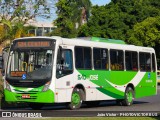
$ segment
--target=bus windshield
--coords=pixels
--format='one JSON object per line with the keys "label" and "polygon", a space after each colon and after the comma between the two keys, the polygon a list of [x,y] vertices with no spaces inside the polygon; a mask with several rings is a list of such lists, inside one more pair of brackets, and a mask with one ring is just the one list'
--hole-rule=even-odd
{"label": "bus windshield", "polygon": [[53,50],[47,49],[28,49],[22,50],[24,49],[16,49],[18,50],[11,51],[10,54],[8,63],[7,78],[10,79],[15,80],[13,79],[25,81],[26,80],[34,81],[35,80],[44,80],[51,79],[52,73],[52,64],[53,54]]}

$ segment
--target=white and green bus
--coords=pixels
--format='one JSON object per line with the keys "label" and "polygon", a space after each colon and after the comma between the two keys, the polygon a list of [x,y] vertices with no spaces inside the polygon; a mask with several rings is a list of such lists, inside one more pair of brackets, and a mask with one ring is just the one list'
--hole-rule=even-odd
{"label": "white and green bus", "polygon": [[157,72],[156,57],[155,52],[153,48],[128,45],[119,40],[107,40],[93,37],[93,38],[84,40],[83,38],[78,38],[70,39],[58,37],[31,37],[21,38],[14,40],[10,47],[9,57],[4,79],[4,89],[5,101],[10,102],[21,102],[28,103],[32,109],[39,109],[46,103],[68,103],[69,109],[79,109],[84,101],[88,105],[98,105],[100,101],[107,100],[116,100],[121,105],[129,106],[132,105],[134,98],[140,98],[142,97],[156,95],[157,91],[156,72]]}

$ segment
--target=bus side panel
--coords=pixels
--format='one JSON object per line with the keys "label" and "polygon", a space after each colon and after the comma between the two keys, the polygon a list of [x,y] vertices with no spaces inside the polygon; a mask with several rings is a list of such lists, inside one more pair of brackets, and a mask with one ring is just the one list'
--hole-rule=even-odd
{"label": "bus side panel", "polygon": [[113,100],[116,98],[112,96],[114,96],[118,97],[116,96],[117,95],[111,92],[109,92],[110,90],[106,88],[97,87],[94,87],[90,88],[86,88],[86,101],[90,101],[101,100]]}
{"label": "bus side panel", "polygon": [[[86,79],[87,80],[81,80],[85,83],[84,81],[88,80],[89,81],[97,86],[96,90],[97,89],[96,93],[97,99],[95,100],[102,100],[119,99],[123,99],[126,88],[129,83],[133,84],[135,91],[136,98],[147,96],[155,95],[156,93],[156,73],[135,71],[115,71],[89,70],[88,71],[84,70],[80,70],[78,71],[81,75],[82,79],[84,75]],[[96,75],[98,76],[96,80],[95,79],[93,80],[91,76],[94,76],[92,75]],[[87,96],[90,96],[92,92],[87,92]],[[94,87],[92,86],[90,86],[90,87]],[[88,100],[89,97],[87,97]],[[89,83],[88,85],[89,87]]]}
{"label": "bus side panel", "polygon": [[157,91],[156,93],[157,89],[156,74],[156,72],[146,72],[144,76],[138,85],[136,86],[135,91],[135,97],[138,98],[144,97],[147,96],[156,95]]}
{"label": "bus side panel", "polygon": [[110,95],[105,89],[101,88],[97,88],[97,100],[115,100],[115,98]]}
{"label": "bus side panel", "polygon": [[66,102],[71,102],[71,96],[73,89],[74,88],[66,88],[68,89],[64,88],[58,88],[60,89],[56,89],[55,100],[55,102],[59,103]]}
{"label": "bus side panel", "polygon": [[[118,88],[118,89],[110,83],[111,79],[111,72],[106,70],[79,70],[78,73],[79,71],[78,77],[79,75],[79,81],[85,85],[86,89],[86,98],[87,102],[89,100],[105,100],[120,99],[124,98],[124,92],[125,90],[124,86],[119,86],[122,88]],[[118,79],[115,80],[118,81],[119,77],[117,76]],[[118,76],[120,76],[122,72],[118,74],[120,75]],[[114,72],[113,75],[115,75]],[[87,84],[84,83],[89,83]],[[116,84],[118,83],[113,83]]]}
{"label": "bus side panel", "polygon": [[71,97],[73,89],[74,83],[74,74],[69,74],[71,75],[67,75],[60,78],[56,79],[55,84],[56,85],[55,92],[56,90],[55,95],[55,102],[69,102],[71,101]]}
{"label": "bus side panel", "polygon": [[89,101],[96,100],[97,92],[96,91],[96,87],[91,87],[93,88],[86,88],[86,101]]}

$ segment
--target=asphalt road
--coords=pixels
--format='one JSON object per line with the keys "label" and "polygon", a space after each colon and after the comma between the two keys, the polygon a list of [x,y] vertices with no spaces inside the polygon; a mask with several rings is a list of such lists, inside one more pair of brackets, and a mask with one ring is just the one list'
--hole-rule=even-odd
{"label": "asphalt road", "polygon": [[103,112],[147,112],[145,111],[152,112],[160,112],[160,84],[158,87],[158,92],[156,96],[152,96],[134,100],[134,104],[131,106],[118,106],[115,101],[105,101],[101,102],[101,104],[97,107],[88,107],[84,104],[81,109],[75,110],[74,111],[67,109],[67,108],[64,104],[52,105],[47,105],[42,108],[42,110],[38,110],[38,111],[32,109],[28,107],[14,108],[11,107],[4,110],[0,110],[0,112],[8,111],[15,112],[25,112],[38,113],[42,113],[42,116],[52,116],[50,117],[58,116],[60,117],[71,116],[73,117],[78,115],[79,116],[97,116],[98,113],[102,113],[103,116]]}

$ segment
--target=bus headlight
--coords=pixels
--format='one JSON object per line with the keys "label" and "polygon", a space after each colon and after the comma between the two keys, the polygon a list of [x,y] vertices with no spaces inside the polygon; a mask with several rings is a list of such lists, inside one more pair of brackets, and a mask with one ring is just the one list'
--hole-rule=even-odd
{"label": "bus headlight", "polygon": [[48,82],[44,85],[44,87],[42,91],[43,92],[47,91],[49,89],[50,81]]}
{"label": "bus headlight", "polygon": [[11,91],[11,89],[9,84],[6,80],[6,89],[9,91]]}

